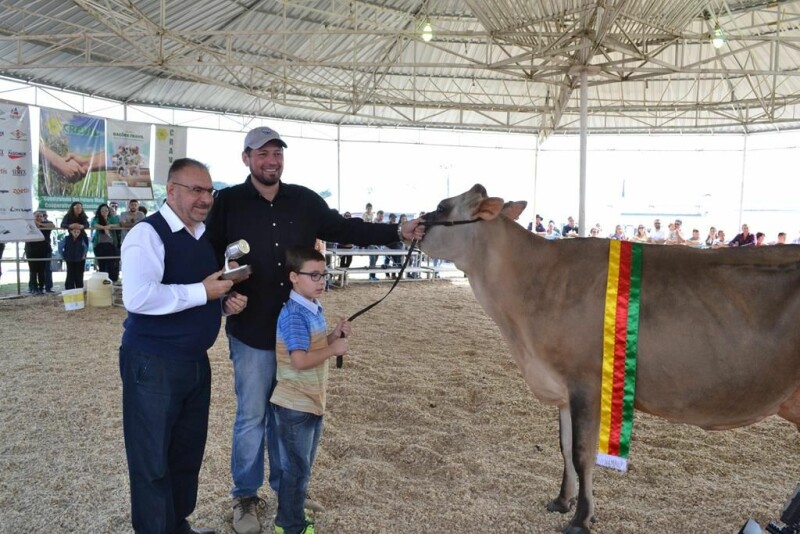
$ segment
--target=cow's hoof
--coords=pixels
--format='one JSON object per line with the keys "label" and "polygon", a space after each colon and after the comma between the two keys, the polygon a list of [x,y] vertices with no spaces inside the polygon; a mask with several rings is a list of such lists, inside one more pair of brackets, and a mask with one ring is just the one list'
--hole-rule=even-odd
{"label": "cow's hoof", "polygon": [[590,530],[586,528],[582,527],[574,526],[570,525],[564,529],[563,534],[590,534]]}
{"label": "cow's hoof", "polygon": [[566,513],[570,511],[574,505],[577,499],[573,498],[568,500],[558,498],[551,501],[547,504],[547,510],[551,512]]}

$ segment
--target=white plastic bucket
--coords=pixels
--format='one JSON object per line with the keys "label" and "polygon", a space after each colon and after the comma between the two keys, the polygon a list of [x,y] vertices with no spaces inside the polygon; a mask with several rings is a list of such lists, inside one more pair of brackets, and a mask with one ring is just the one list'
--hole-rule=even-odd
{"label": "white plastic bucket", "polygon": [[61,293],[63,299],[65,310],[68,311],[83,309],[85,305],[84,300],[84,292],[83,288],[75,288],[77,289],[65,290]]}
{"label": "white plastic bucket", "polygon": [[106,272],[95,272],[87,282],[87,304],[91,307],[110,307],[112,304],[112,283]]}

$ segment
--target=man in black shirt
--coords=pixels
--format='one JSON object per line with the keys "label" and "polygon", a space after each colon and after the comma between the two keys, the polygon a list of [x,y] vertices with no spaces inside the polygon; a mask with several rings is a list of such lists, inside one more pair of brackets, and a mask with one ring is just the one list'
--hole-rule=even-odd
{"label": "man in black shirt", "polygon": [[274,419],[269,402],[275,383],[276,362],[275,349],[277,316],[291,289],[285,263],[285,250],[299,246],[312,248],[317,238],[330,242],[351,243],[359,246],[394,243],[399,238],[410,240],[424,234],[418,218],[398,226],[366,223],[358,218],[346,219],[330,208],[320,196],[306,187],[281,182],[286,144],[275,130],[260,126],[247,134],[241,159],[251,172],[244,183],[220,191],[206,222],[208,235],[222,263],[225,247],[236,240],[244,239],[250,244],[250,252],[239,261],[252,267],[252,276],[237,285],[237,291],[248,297],[248,305],[243,313],[228,318],[226,325],[237,396],[237,411],[233,431],[231,466],[233,482],[233,528],[239,534],[259,533],[262,529],[256,513],[260,503],[258,492],[264,480],[264,448],[266,443],[269,460],[269,484],[276,493],[280,479],[280,459]]}

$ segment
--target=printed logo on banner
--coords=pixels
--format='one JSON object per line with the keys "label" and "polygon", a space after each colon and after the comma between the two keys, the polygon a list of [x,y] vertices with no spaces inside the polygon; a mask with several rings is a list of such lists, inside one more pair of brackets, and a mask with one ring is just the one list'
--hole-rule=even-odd
{"label": "printed logo on banner", "polygon": [[27,152],[21,152],[12,150],[8,150],[8,157],[11,159],[17,159],[25,157],[27,154]]}
{"label": "printed logo on banner", "polygon": [[28,213],[33,211],[32,208],[20,208],[12,206],[13,207],[10,207],[8,211],[13,212],[28,212]]}
{"label": "printed logo on banner", "polygon": [[[25,176],[27,175],[27,171],[18,165],[16,168],[12,170],[12,175],[15,176]],[[27,192],[30,192],[29,188]]]}
{"label": "printed logo on banner", "polygon": [[2,157],[6,154],[5,153],[4,149],[0,149],[0,157]]}
{"label": "printed logo on banner", "polygon": [[28,141],[28,137],[27,133],[22,131],[22,130],[17,129],[10,132],[10,138],[15,141],[26,142]]}
{"label": "printed logo on banner", "polygon": [[21,115],[18,108],[17,107],[13,107],[10,113],[11,118],[14,119],[18,120],[21,116]]}
{"label": "printed logo on banner", "polygon": [[27,194],[31,192],[31,188],[14,188],[13,191],[14,194],[19,195]]}
{"label": "printed logo on banner", "polygon": [[3,138],[5,134],[6,133],[2,130],[0,130],[0,138]]}
{"label": "printed logo on banner", "polygon": [[8,173],[8,169],[0,167],[0,175],[7,175]]}

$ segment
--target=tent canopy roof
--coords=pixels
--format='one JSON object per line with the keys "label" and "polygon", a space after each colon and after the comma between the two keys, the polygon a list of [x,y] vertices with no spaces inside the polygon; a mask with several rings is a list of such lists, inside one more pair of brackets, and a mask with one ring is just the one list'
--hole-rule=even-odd
{"label": "tent canopy roof", "polygon": [[[5,0],[0,19],[0,75],[133,104],[166,106],[347,125],[374,125],[509,131],[541,134],[578,132],[580,74],[587,70],[589,130],[628,133],[659,132],[749,132],[800,127],[800,3],[786,0],[492,0],[178,0]],[[721,47],[711,46],[715,33]]]}

